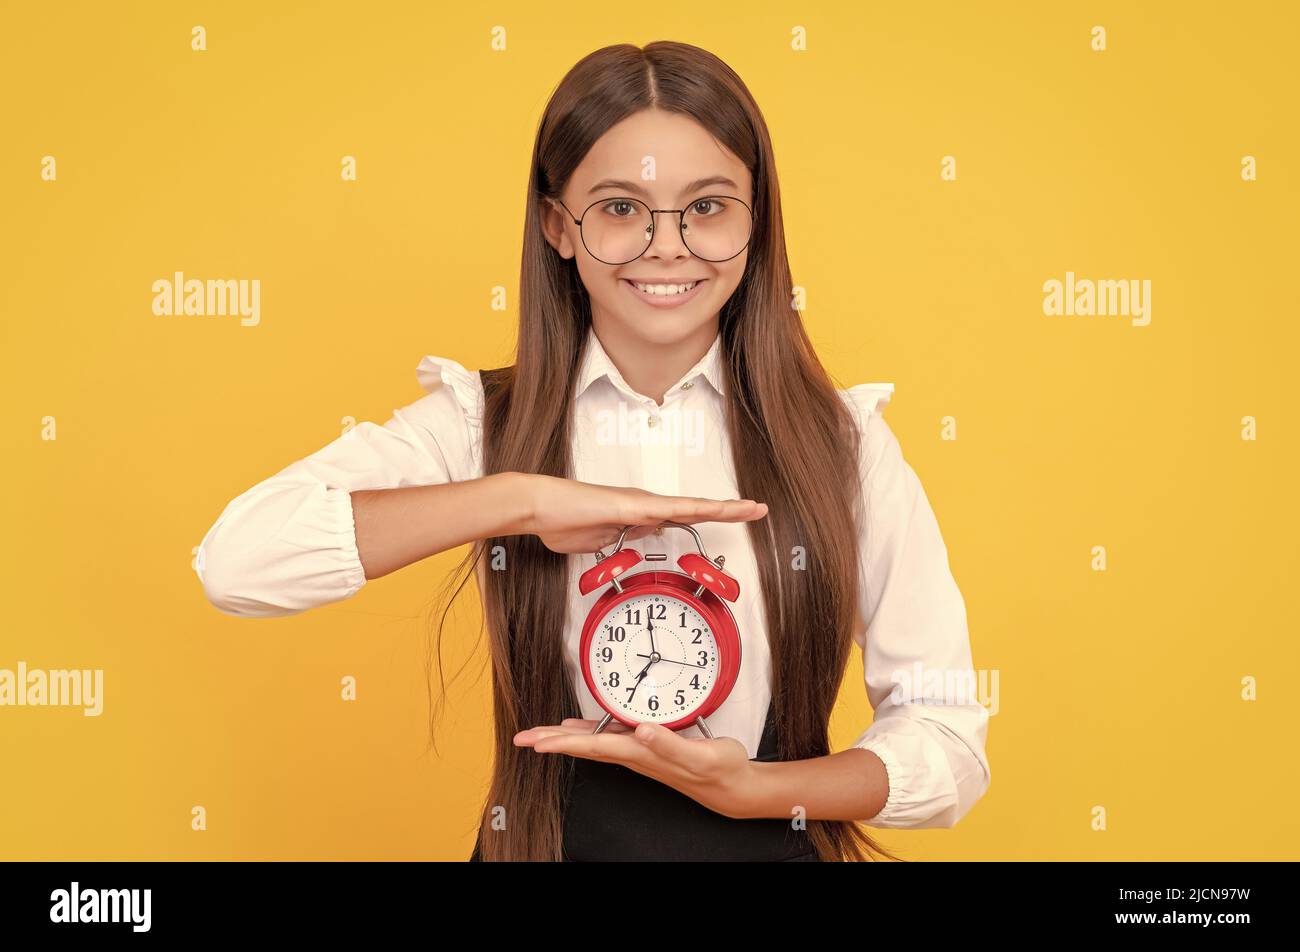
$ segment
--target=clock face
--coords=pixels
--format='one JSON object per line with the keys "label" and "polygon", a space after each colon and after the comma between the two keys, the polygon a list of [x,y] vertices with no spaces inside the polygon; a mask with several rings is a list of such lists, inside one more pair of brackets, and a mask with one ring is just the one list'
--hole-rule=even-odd
{"label": "clock face", "polygon": [[688,716],[706,701],[719,676],[719,652],[715,635],[705,618],[692,606],[673,596],[655,593],[634,595],[618,603],[601,618],[589,645],[588,665],[594,682],[609,709],[632,722],[670,723]]}

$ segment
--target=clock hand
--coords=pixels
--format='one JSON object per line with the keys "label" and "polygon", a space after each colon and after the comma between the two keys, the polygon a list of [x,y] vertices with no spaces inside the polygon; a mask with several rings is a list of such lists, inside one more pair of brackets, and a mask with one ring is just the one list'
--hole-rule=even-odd
{"label": "clock hand", "polygon": [[635,692],[642,680],[648,672],[649,668],[654,664],[657,659],[651,656],[651,659],[637,677],[634,685],[629,694],[628,703],[630,703],[635,694]]}
{"label": "clock hand", "polygon": [[[669,659],[661,656],[659,660],[684,666],[696,668],[704,667],[704,665],[694,664],[673,660],[675,659]],[[642,654],[637,654],[636,657],[650,657],[650,656]]]}
{"label": "clock hand", "polygon": [[656,651],[654,640],[654,631],[652,621],[650,614],[651,609],[647,606],[647,626],[649,633],[652,654]]}

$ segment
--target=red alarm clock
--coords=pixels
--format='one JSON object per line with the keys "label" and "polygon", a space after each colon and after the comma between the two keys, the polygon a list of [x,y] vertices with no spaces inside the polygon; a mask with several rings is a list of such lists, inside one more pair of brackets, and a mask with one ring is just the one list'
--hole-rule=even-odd
{"label": "red alarm clock", "polygon": [[[646,721],[677,730],[696,723],[704,737],[713,737],[704,719],[718,709],[734,687],[741,660],[741,643],[736,623],[726,603],[737,601],[739,582],[722,570],[725,557],[709,558],[697,532],[691,525],[667,521],[660,523],[690,531],[700,552],[683,554],[677,561],[682,572],[649,570],[625,574],[644,559],[640,552],[622,547],[630,525],[624,527],[610,557],[596,551],[597,564],[580,575],[578,585],[583,596],[608,585],[592,607],[584,624],[580,646],[581,669],[590,692],[607,713],[593,732],[600,733],[613,718],[630,727]],[[647,553],[644,561],[666,561],[665,553]]]}

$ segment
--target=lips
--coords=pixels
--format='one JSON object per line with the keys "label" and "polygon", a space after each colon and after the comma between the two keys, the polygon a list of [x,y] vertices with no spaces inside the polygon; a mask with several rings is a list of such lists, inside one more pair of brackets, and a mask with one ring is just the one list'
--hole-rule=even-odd
{"label": "lips", "polygon": [[[657,308],[669,308],[679,306],[689,301],[699,294],[708,279],[695,279],[694,286],[687,292],[675,294],[654,294],[641,291],[633,284],[634,279],[621,278],[619,283],[627,288],[638,300]],[[646,280],[635,279],[638,284],[689,284],[693,282],[688,279],[674,279],[659,278]]]}
{"label": "lips", "polygon": [[705,279],[699,278],[665,276],[663,277],[651,277],[623,278],[637,284],[650,285],[660,284],[663,285],[673,285],[692,284]]}

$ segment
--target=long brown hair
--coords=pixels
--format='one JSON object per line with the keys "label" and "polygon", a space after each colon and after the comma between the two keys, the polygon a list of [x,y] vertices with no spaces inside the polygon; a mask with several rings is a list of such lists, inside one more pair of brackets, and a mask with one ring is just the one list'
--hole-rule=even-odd
{"label": "long brown hair", "polygon": [[[726,415],[740,496],[767,502],[768,516],[747,524],[760,576],[773,668],[772,700],[782,761],[829,755],[828,721],[851,654],[858,588],[857,526],[861,517],[858,427],[814,353],[793,300],[773,151],[764,119],[740,77],[714,54],[687,44],[663,41],[644,46],[614,45],[592,52],[575,65],[552,94],[537,131],[530,174],[520,282],[520,316],[515,364],[484,372],[483,473],[511,471],[570,477],[572,387],[560,385],[575,374],[591,318],[590,302],[573,260],[562,259],[546,241],[541,228],[544,197],[557,197],[594,142],[613,125],[647,107],[689,115],[747,165],[754,183],[755,224],[743,279],[720,313],[720,328],[726,367]],[[484,860],[553,860],[562,858],[563,799],[573,763],[568,756],[542,756],[512,743],[517,731],[581,715],[565,665],[568,557],[551,551],[534,535],[480,539],[447,584],[458,593],[487,552],[504,551],[508,571],[479,572],[493,680],[495,743],[493,774],[482,817],[481,854]],[[821,859],[836,860],[890,856],[854,821],[809,820],[808,831]],[[808,555],[805,569],[788,568],[797,545]]]}

